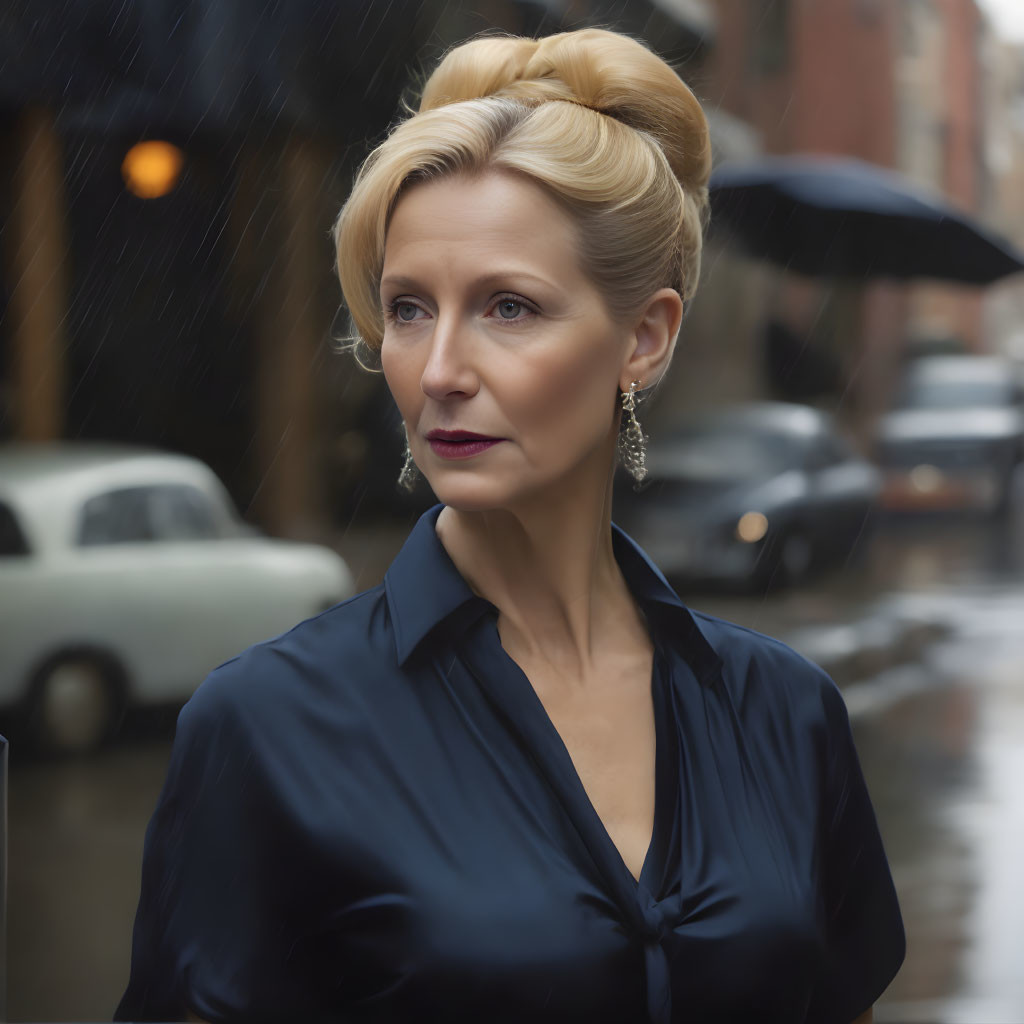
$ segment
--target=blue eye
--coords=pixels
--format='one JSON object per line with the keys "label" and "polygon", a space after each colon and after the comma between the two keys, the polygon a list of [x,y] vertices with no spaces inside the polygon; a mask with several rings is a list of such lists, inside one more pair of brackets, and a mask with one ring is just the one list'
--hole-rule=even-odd
{"label": "blue eye", "polygon": [[405,302],[398,302],[393,306],[393,310],[397,318],[405,322],[411,321],[415,319],[418,311],[418,307],[411,303]]}
{"label": "blue eye", "polygon": [[500,317],[504,319],[516,319],[523,310],[524,307],[522,303],[512,299],[503,299],[498,303],[497,310]]}

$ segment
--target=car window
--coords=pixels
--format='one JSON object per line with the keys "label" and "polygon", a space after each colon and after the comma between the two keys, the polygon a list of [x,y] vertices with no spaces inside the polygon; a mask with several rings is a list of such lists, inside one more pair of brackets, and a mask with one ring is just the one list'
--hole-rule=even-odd
{"label": "car window", "polygon": [[807,465],[809,469],[818,470],[841,464],[847,461],[853,457],[852,449],[843,438],[835,434],[825,433],[816,437],[807,454]]}
{"label": "car window", "polygon": [[22,556],[30,553],[28,544],[12,509],[0,501],[0,558]]}
{"label": "car window", "polygon": [[223,535],[218,516],[209,497],[197,488],[185,485],[166,485],[152,488],[150,493],[151,507],[155,532],[159,540],[198,540],[215,539]]}
{"label": "car window", "polygon": [[655,461],[660,470],[678,478],[705,481],[723,479],[757,479],[784,472],[795,464],[792,440],[767,431],[756,431],[744,424],[717,423],[698,424],[676,432],[658,451]]}
{"label": "car window", "polygon": [[922,379],[912,379],[905,387],[899,403],[902,408],[919,409],[951,409],[977,407],[995,407],[1012,405],[1014,400],[1012,382],[1007,380],[970,378],[966,376],[962,378]]}
{"label": "car window", "polygon": [[79,545],[86,546],[147,542],[155,540],[156,536],[150,512],[148,487],[132,487],[105,492],[86,501],[82,510],[78,538]]}

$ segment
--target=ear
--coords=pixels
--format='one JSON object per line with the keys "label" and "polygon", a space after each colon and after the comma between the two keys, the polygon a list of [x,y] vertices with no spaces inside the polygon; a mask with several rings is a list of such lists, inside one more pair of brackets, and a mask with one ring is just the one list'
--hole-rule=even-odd
{"label": "ear", "polygon": [[674,349],[683,314],[683,300],[675,289],[663,288],[653,294],[642,311],[640,317],[632,331],[620,382],[620,389],[628,392],[630,381],[639,380],[644,389],[656,383],[668,368]]}

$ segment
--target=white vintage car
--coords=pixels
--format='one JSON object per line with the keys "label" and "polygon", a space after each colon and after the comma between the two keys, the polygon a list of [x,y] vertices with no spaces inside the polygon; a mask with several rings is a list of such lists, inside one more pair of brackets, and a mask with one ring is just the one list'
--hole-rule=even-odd
{"label": "white vintage car", "polygon": [[113,732],[126,706],[183,702],[211,669],[251,644],[273,636],[353,593],[352,577],[342,558],[326,547],[266,538],[242,522],[215,473],[192,457],[134,448],[62,443],[0,446],[0,709],[17,713],[31,740],[53,751],[90,750]]}

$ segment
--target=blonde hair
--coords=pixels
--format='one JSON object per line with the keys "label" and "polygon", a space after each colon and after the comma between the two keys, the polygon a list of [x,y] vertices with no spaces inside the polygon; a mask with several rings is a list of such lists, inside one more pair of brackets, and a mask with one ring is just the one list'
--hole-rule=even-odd
{"label": "blonde hair", "polygon": [[379,294],[387,228],[397,200],[410,185],[447,176],[499,170],[520,174],[545,189],[570,215],[578,227],[581,266],[604,295],[610,314],[624,323],[634,317],[656,290],[667,285],[689,300],[698,282],[711,157],[707,123],[698,101],[670,66],[634,39],[606,30],[584,29],[541,38],[483,37],[450,50],[426,83],[417,113],[401,122],[365,161],[335,225],[338,274],[350,315],[357,354],[379,351],[384,327]]}

